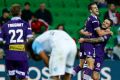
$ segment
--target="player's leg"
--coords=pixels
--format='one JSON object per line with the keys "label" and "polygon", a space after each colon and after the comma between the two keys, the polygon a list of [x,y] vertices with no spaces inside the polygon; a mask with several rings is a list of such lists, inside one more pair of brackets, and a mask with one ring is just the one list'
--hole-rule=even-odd
{"label": "player's leg", "polygon": [[85,59],[80,59],[80,64],[74,67],[73,71],[72,75],[73,73],[73,77],[74,76],[80,71],[83,69],[83,66],[85,62]]}
{"label": "player's leg", "polygon": [[86,69],[84,71],[83,79],[88,80],[92,77],[93,70],[94,66],[94,59],[90,58],[87,58],[86,60],[88,65]]}
{"label": "player's leg", "polygon": [[59,77],[60,76],[65,74],[65,70],[66,62],[67,55],[63,52],[65,52],[65,50],[57,47],[55,48],[53,48],[50,56],[49,66],[49,70],[50,76],[49,80],[60,80]]}
{"label": "player's leg", "polygon": [[10,80],[17,80],[16,77],[17,76],[10,76]]}
{"label": "player's leg", "polygon": [[26,61],[17,61],[17,65],[16,74],[18,79],[21,80],[28,80],[28,60],[24,60]]}
{"label": "player's leg", "polygon": [[74,76],[81,70],[82,70],[85,60],[86,56],[84,52],[84,43],[81,43],[80,46],[80,50],[78,54],[78,55],[80,58],[80,64],[74,67],[73,72],[73,76]]}
{"label": "player's leg", "polygon": [[87,58],[86,59],[87,64],[87,68],[85,68],[83,78],[84,80],[88,80],[91,79],[94,67],[94,65],[95,59],[94,61],[95,53],[94,46],[91,44],[86,44],[85,49],[84,47]]}
{"label": "player's leg", "polygon": [[48,79],[51,80],[60,80],[59,76],[52,76]]}
{"label": "player's leg", "polygon": [[63,80],[71,80],[71,74],[67,73],[65,73],[64,78]]}
{"label": "player's leg", "polygon": [[28,80],[28,78],[23,78],[25,79],[19,79],[22,80]]}
{"label": "player's leg", "polygon": [[99,80],[100,78],[100,73],[96,71],[93,71],[93,80]]}
{"label": "player's leg", "polygon": [[93,80],[99,80],[100,78],[100,72],[103,62],[103,57],[102,56],[100,57],[101,56],[96,56],[95,61],[95,62],[94,66],[95,64],[94,69],[93,76]]}
{"label": "player's leg", "polygon": [[64,80],[71,80],[71,76],[73,69],[73,67],[76,55],[77,51],[76,45],[74,44],[69,45],[72,47],[69,49],[69,51],[66,61],[66,70],[65,71],[66,73],[64,77]]}
{"label": "player's leg", "polygon": [[15,62],[12,60],[5,60],[6,69],[8,73],[10,80],[18,80],[16,79],[15,70]]}
{"label": "player's leg", "polygon": [[80,55],[80,64],[75,67],[74,66],[73,73],[74,77],[80,70],[82,70],[84,65],[86,56],[85,57],[84,52],[81,52]]}

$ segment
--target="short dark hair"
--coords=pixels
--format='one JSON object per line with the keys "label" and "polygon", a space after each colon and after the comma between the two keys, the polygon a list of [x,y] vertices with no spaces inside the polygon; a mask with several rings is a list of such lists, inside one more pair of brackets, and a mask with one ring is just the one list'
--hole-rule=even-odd
{"label": "short dark hair", "polygon": [[94,3],[90,3],[88,6],[88,10],[91,10],[91,6],[96,4],[97,6],[96,2],[92,2]]}
{"label": "short dark hair", "polygon": [[13,4],[11,7],[10,11],[13,17],[14,16],[18,16],[20,14],[21,10],[21,6],[18,4]]}
{"label": "short dark hair", "polygon": [[110,21],[110,26],[114,25],[113,24],[113,21],[109,18],[105,18]]}
{"label": "short dark hair", "polygon": [[24,6],[29,5],[30,7],[30,3],[29,2],[25,2],[24,5]]}
{"label": "short dark hair", "polygon": [[26,43],[26,49],[28,53],[29,57],[36,61],[42,60],[40,59],[42,58],[38,55],[36,54],[34,54],[33,48],[32,50],[32,45],[34,41],[34,39],[30,40],[30,41]]}
{"label": "short dark hair", "polygon": [[61,24],[58,24],[56,28],[57,29],[59,29],[60,26],[63,26],[63,30],[66,31],[65,26],[62,22]]}

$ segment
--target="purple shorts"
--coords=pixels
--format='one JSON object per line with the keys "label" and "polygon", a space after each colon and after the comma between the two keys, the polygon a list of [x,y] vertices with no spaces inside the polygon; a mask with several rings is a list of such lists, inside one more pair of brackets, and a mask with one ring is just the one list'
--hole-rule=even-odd
{"label": "purple shorts", "polygon": [[104,59],[101,57],[97,57],[95,58],[94,71],[100,72],[101,68],[103,64]]}
{"label": "purple shorts", "polygon": [[104,53],[105,55],[104,49],[101,48],[101,47],[97,47],[95,48],[96,52],[95,63],[94,70],[98,72],[100,72],[101,68],[103,64],[104,58]]}
{"label": "purple shorts", "polygon": [[79,54],[82,54],[80,58],[83,58],[86,57],[84,58],[89,57],[95,58],[95,49],[93,44],[87,43],[82,43],[80,47],[80,51],[81,53]]}
{"label": "purple shorts", "polygon": [[28,61],[27,60],[23,61],[7,60],[5,62],[7,71],[9,76],[15,76],[20,79],[23,79],[28,77]]}
{"label": "purple shorts", "polygon": [[85,59],[86,57],[86,55],[84,51],[84,43],[82,43],[80,44],[80,48],[79,55],[80,59]]}

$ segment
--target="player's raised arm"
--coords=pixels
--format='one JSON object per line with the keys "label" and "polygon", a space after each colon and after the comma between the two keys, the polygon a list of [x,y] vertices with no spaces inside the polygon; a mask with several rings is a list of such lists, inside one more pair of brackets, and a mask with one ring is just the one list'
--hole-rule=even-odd
{"label": "player's raised arm", "polygon": [[103,42],[107,40],[108,40],[111,35],[104,35],[104,36],[96,38],[80,38],[79,41],[80,43],[87,42],[94,43]]}
{"label": "player's raised arm", "polygon": [[113,34],[112,31],[108,31],[102,30],[99,28],[95,30],[97,31],[95,32],[97,32],[99,36],[103,36],[109,34]]}

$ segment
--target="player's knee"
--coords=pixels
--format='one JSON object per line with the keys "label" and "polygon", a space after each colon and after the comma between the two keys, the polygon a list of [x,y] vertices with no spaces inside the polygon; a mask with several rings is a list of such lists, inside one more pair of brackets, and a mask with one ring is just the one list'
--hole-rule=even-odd
{"label": "player's knee", "polygon": [[59,76],[52,76],[51,75],[50,80],[59,80]]}
{"label": "player's knee", "polygon": [[81,69],[82,67],[83,69],[84,63],[85,61],[81,60],[79,65]]}
{"label": "player's knee", "polygon": [[91,69],[95,68],[94,67],[94,59],[92,58],[88,58],[87,61],[88,67]]}
{"label": "player's knee", "polygon": [[100,77],[99,72],[93,72],[93,80],[99,80]]}
{"label": "player's knee", "polygon": [[84,68],[83,67],[84,64],[81,63],[79,64],[80,68]]}
{"label": "player's knee", "polygon": [[94,76],[93,79],[94,80],[99,80],[99,77],[98,76]]}

